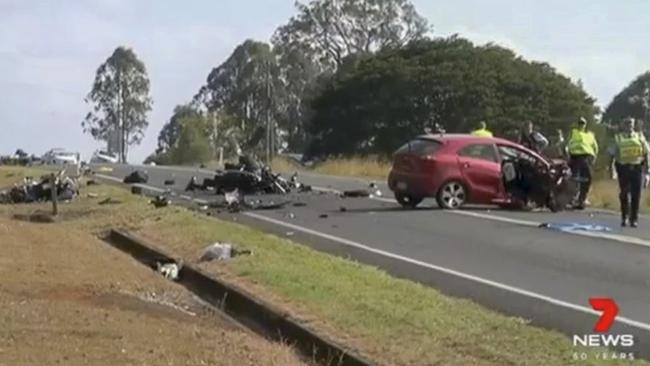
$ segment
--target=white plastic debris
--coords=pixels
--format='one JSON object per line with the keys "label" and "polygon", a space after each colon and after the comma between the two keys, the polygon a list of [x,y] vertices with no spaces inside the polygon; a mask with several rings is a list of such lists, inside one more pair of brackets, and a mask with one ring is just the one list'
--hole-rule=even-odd
{"label": "white plastic debris", "polygon": [[239,209],[241,206],[243,199],[243,197],[237,188],[230,192],[225,192],[224,196],[227,208],[234,211]]}
{"label": "white plastic debris", "polygon": [[232,244],[226,243],[220,243],[216,242],[218,243],[213,244],[206,248],[203,254],[200,259],[200,261],[223,260],[230,259],[232,256]]}
{"label": "white plastic debris", "polygon": [[371,197],[382,197],[382,193],[375,182],[371,182],[369,185],[369,192]]}
{"label": "white plastic debris", "polygon": [[157,271],[163,275],[166,278],[174,281],[178,280],[180,271],[182,267],[182,263],[170,263],[162,264],[159,262],[157,262]]}

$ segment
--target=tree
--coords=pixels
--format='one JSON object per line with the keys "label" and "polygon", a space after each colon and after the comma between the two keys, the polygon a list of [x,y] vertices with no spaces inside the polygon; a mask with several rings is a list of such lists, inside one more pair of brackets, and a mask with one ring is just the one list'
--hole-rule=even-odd
{"label": "tree", "polygon": [[384,48],[398,47],[425,36],[430,30],[426,19],[419,15],[410,1],[406,0],[311,0],[307,5],[297,0],[295,4],[298,14],[290,19],[287,24],[277,29],[273,37],[274,45],[284,44],[286,49],[297,49],[308,50],[307,55],[316,60],[326,69],[335,69],[342,64],[347,55],[362,53],[368,54]]}
{"label": "tree", "polygon": [[631,117],[643,122],[646,132],[650,126],[650,71],[640,75],[618,94],[614,98],[611,103],[607,107],[603,117],[603,121],[609,124],[617,124],[623,119],[627,117]]}
{"label": "tree", "polygon": [[280,105],[278,119],[279,126],[287,132],[287,142],[290,149],[294,151],[299,151],[303,149],[307,138],[306,127],[310,112],[308,100],[314,94],[317,80],[323,72],[310,56],[308,52],[299,48],[284,49],[282,45],[277,45],[274,50],[279,58],[280,77],[283,83],[283,97],[278,101]]}
{"label": "tree", "polygon": [[201,112],[190,104],[185,104],[183,105],[177,105],[174,109],[172,116],[168,122],[164,125],[159,134],[158,139],[158,147],[155,154],[160,154],[168,151],[175,146],[181,132],[181,128],[180,123],[183,118],[197,118],[201,116]]}
{"label": "tree", "polygon": [[283,112],[284,84],[280,76],[277,57],[272,51],[270,45],[265,43],[247,40],[236,48],[230,57],[222,64],[212,70],[208,76],[206,85],[202,86],[194,100],[195,104],[203,106],[211,113],[222,113],[235,119],[241,123],[239,129],[243,135],[248,136],[254,135],[260,131],[269,133],[269,126],[273,126],[281,116]]}
{"label": "tree", "polygon": [[[113,53],[97,70],[92,88],[85,100],[88,103],[92,104],[92,111],[87,114],[82,124],[84,132],[89,133],[97,140],[108,142],[110,152],[118,152],[122,163],[127,161],[127,147],[141,142],[144,136],[144,131],[148,125],[147,114],[151,109],[152,100],[149,94],[150,85],[144,63],[140,61],[132,50],[124,47],[118,47]],[[113,145],[117,142],[117,146]]]}
{"label": "tree", "polygon": [[387,49],[373,56],[360,59],[341,69],[326,83],[323,90],[313,102],[313,117],[309,128],[314,140],[309,153],[325,155],[334,154],[389,154],[406,141],[439,124],[449,132],[467,133],[475,127],[479,121],[486,120],[493,131],[502,136],[510,130],[521,128],[526,120],[531,119],[547,133],[563,128],[567,128],[582,115],[593,121],[595,111],[594,100],[580,87],[545,63],[527,62],[510,50],[490,44],[479,48],[466,40],[454,36],[449,38],[417,41],[399,49]]}
{"label": "tree", "polygon": [[209,139],[208,134],[209,125],[207,120],[199,115],[181,118],[179,122],[180,132],[177,143],[170,151],[171,161],[176,164],[192,164],[208,162],[214,155]]}
{"label": "tree", "polygon": [[368,55],[382,48],[399,47],[413,40],[423,38],[430,30],[426,20],[417,13],[413,5],[407,0],[314,0],[306,4],[299,2],[295,4],[298,14],[276,30],[272,38],[274,52],[278,55],[281,78],[284,84],[284,93],[278,123],[287,134],[289,148],[295,151],[303,150],[307,138],[307,127],[311,113],[309,100],[318,92],[317,80],[329,75],[354,57]]}

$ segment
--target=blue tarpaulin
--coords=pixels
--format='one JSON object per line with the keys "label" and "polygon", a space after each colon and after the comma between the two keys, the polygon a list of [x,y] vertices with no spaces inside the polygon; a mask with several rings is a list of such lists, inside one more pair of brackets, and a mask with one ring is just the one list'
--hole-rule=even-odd
{"label": "blue tarpaulin", "polygon": [[596,232],[611,232],[612,228],[608,226],[604,225],[589,223],[543,223],[538,227],[565,232],[583,231]]}

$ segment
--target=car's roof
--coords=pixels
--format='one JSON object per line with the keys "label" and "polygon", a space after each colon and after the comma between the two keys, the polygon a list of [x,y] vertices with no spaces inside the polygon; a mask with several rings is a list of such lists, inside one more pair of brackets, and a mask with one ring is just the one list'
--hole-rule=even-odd
{"label": "car's roof", "polygon": [[542,156],[521,145],[505,139],[496,137],[482,137],[469,134],[425,134],[417,137],[417,139],[422,139],[441,142],[442,143],[458,143],[462,144],[486,142],[511,146],[521,149],[548,162],[548,160]]}
{"label": "car's roof", "polygon": [[480,141],[489,141],[497,143],[503,143],[511,145],[514,143],[511,141],[496,137],[482,137],[476,136],[469,134],[445,134],[429,134],[421,135],[416,138],[421,139],[433,140],[442,142],[463,141],[461,142]]}

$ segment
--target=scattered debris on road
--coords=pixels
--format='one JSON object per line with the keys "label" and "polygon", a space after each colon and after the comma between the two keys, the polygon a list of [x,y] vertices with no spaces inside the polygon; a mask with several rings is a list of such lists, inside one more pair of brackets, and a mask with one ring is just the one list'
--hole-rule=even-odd
{"label": "scattered debris on road", "polygon": [[365,198],[370,197],[370,195],[369,191],[365,189],[360,189],[362,190],[351,190],[343,191],[341,195],[342,197],[349,198]]}
{"label": "scattered debris on road", "polygon": [[369,186],[370,196],[373,197],[382,197],[382,193],[375,182],[371,182]]}
{"label": "scattered debris on road", "polygon": [[167,179],[169,180],[165,180],[164,183],[165,186],[170,186],[175,185],[175,180],[173,179]]}
{"label": "scattered debris on road", "polygon": [[147,171],[137,170],[135,170],[130,174],[125,177],[123,181],[127,184],[146,183],[148,182],[149,177]]}
{"label": "scattered debris on road", "polygon": [[319,218],[324,219],[324,218],[328,218],[330,216],[327,214],[323,214],[319,215]]}
{"label": "scattered debris on road", "polygon": [[226,206],[231,212],[237,212],[241,210],[241,205],[244,200],[243,196],[238,189],[234,189],[234,190],[230,192],[226,192],[224,195]]}
{"label": "scattered debris on road", "polygon": [[348,190],[341,193],[341,196],[345,198],[364,198],[381,197],[382,193],[374,182],[371,182],[367,189]]}

